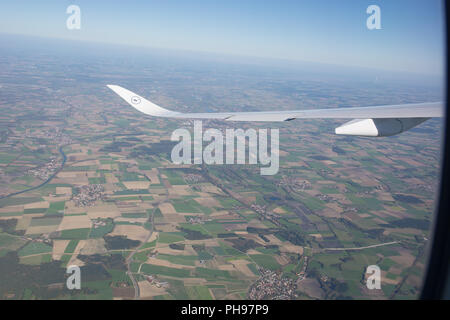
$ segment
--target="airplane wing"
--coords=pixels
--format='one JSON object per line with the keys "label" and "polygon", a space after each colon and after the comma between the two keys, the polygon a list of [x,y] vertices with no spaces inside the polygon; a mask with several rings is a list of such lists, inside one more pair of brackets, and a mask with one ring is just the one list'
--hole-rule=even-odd
{"label": "airplane wing", "polygon": [[431,118],[444,116],[443,103],[441,102],[377,106],[363,107],[341,108],[277,111],[245,112],[197,113],[185,113],[172,111],[161,107],[134,93],[122,87],[115,85],[106,85],[112,90],[137,110],[143,113],[151,116],[160,117],[190,119],[214,119],[228,121],[278,122],[299,119],[355,119],[335,129],[336,134],[345,135],[372,136],[391,136],[406,131]]}

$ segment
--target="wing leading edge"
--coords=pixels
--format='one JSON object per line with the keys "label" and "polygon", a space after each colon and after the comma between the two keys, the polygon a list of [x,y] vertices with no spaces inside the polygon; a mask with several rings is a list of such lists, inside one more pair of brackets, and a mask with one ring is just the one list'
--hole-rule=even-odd
{"label": "wing leading edge", "polygon": [[371,136],[383,136],[396,134],[407,130],[417,125],[430,118],[444,116],[443,102],[407,104],[344,108],[298,110],[282,111],[240,112],[205,113],[184,113],[172,111],[161,107],[134,93],[122,87],[115,85],[106,85],[112,90],[132,106],[139,111],[150,116],[174,118],[193,119],[215,119],[229,121],[277,122],[298,119],[356,119],[336,129],[336,134]]}

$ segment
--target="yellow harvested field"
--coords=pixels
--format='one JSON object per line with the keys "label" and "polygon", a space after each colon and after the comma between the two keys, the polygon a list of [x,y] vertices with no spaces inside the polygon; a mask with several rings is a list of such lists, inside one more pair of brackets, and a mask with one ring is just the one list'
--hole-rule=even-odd
{"label": "yellow harvested field", "polygon": [[74,229],[87,228],[91,228],[92,223],[88,216],[87,215],[77,216],[67,216],[67,215],[63,217],[62,221],[57,230],[59,231],[66,230]]}
{"label": "yellow harvested field", "polygon": [[31,222],[32,218],[31,216],[27,215],[23,216],[22,217],[19,221],[18,221],[16,226],[16,230],[26,230],[29,226]]}
{"label": "yellow harvested field", "polygon": [[68,172],[62,171],[57,174],[57,177],[62,178],[75,178],[77,176],[77,172]]}
{"label": "yellow harvested field", "polygon": [[253,220],[249,221],[248,226],[251,227],[258,228],[262,228],[266,229],[267,227],[266,225],[261,222],[262,221],[255,219],[251,219]]}
{"label": "yellow harvested field", "polygon": [[80,240],[77,245],[74,251],[74,254],[78,255],[81,251],[83,247],[84,247],[87,240]]}
{"label": "yellow harvested field", "polygon": [[148,281],[144,280],[145,281],[139,281],[138,283],[140,295],[141,298],[149,298],[160,295],[163,295],[167,293],[165,289],[163,288],[159,288],[154,285],[150,284]]}
{"label": "yellow harvested field", "polygon": [[49,226],[38,226],[28,227],[26,230],[25,234],[29,235],[32,234],[44,234],[53,232],[57,231],[58,226],[56,225],[53,225]]}
{"label": "yellow harvested field", "polygon": [[388,221],[380,219],[381,218],[373,218],[373,222],[374,221],[379,224],[388,224]]}
{"label": "yellow harvested field", "polygon": [[111,184],[118,183],[119,181],[115,175],[111,173],[105,173],[105,178],[107,183],[113,183]]}
{"label": "yellow harvested field", "polygon": [[67,266],[74,265],[79,266],[77,267],[81,267],[85,265],[85,263],[77,258],[77,255],[73,255],[69,262],[68,261]]}
{"label": "yellow harvested field", "polygon": [[85,240],[84,245],[80,250],[80,254],[87,255],[98,254],[102,254],[107,252],[107,250],[105,247],[105,241],[102,237],[98,239],[89,239]]}
{"label": "yellow harvested field", "polygon": [[159,224],[158,226],[158,230],[162,232],[176,232],[178,231],[177,226],[179,225],[175,224],[171,224],[165,223],[167,224]]}
{"label": "yellow harvested field", "polygon": [[150,256],[146,262],[148,264],[160,266],[173,268],[180,269],[193,269],[196,267],[192,266],[188,266],[176,264],[170,262],[166,260],[156,258],[152,258]]}
{"label": "yellow harvested field", "polygon": [[85,160],[87,161],[82,161],[72,164],[73,167],[82,166],[97,166],[99,165],[99,161],[97,160]]}
{"label": "yellow harvested field", "polygon": [[248,267],[249,261],[241,259],[242,260],[231,260],[230,262],[234,267],[236,269],[248,277],[257,277]]}
{"label": "yellow harvested field", "polygon": [[230,215],[231,214],[227,211],[217,211],[212,213],[208,216],[213,217],[215,217],[217,219],[221,218],[224,219],[229,219]]}
{"label": "yellow harvested field", "polygon": [[212,197],[204,197],[200,198],[195,198],[194,200],[201,205],[208,207],[219,207],[221,206],[219,202],[219,201]]}
{"label": "yellow harvested field", "polygon": [[206,279],[202,278],[187,278],[183,280],[185,286],[186,285],[203,285],[207,283],[208,281]]}
{"label": "yellow harvested field", "polygon": [[85,171],[85,175],[86,174],[88,178],[94,178],[101,177],[100,173],[99,173],[96,171]]}
{"label": "yellow harvested field", "polygon": [[115,183],[107,183],[103,184],[105,192],[108,194],[112,193],[119,190],[119,188],[115,185],[113,184]]}
{"label": "yellow harvested field", "polygon": [[150,232],[150,231],[141,226],[131,225],[116,225],[114,229],[110,234],[110,235],[115,236],[125,236],[129,239],[135,240],[144,241]]}
{"label": "yellow harvested field", "polygon": [[168,191],[170,195],[183,196],[191,195],[193,193],[188,185],[173,185],[172,187],[168,189]]}
{"label": "yellow harvested field", "polygon": [[[169,161],[166,162],[168,163],[164,163],[166,167],[173,168],[181,168],[179,169],[185,168],[189,168],[192,166],[189,164],[174,164],[173,162]],[[166,160],[165,158],[164,160]]]}
{"label": "yellow harvested field", "polygon": [[151,180],[151,184],[159,184],[161,183],[159,178],[158,175],[158,171],[155,169],[151,169],[153,170],[143,170],[142,172]]}
{"label": "yellow harvested field", "polygon": [[68,155],[72,161],[80,161],[86,158],[86,154],[84,153],[71,153]]}
{"label": "yellow harvested field", "polygon": [[243,202],[250,204],[256,202],[256,196],[244,196],[246,197],[242,197]]}
{"label": "yellow harvested field", "polygon": [[0,213],[17,212],[22,212],[24,208],[24,206],[23,205],[20,205],[16,206],[9,206],[1,208],[0,209]]}
{"label": "yellow harvested field", "polygon": [[62,181],[66,181],[66,183],[69,183],[73,185],[84,185],[89,184],[88,178],[85,173],[76,173],[75,176],[71,177],[67,177]]}
{"label": "yellow harvested field", "polygon": [[408,228],[386,228],[385,231],[387,234],[396,233],[403,233],[415,235],[419,236],[422,235],[423,232],[422,231],[418,229]]}
{"label": "yellow harvested field", "polygon": [[387,201],[394,202],[395,200],[393,198],[389,193],[385,192],[379,192],[378,195],[379,199],[383,201]]}
{"label": "yellow harvested field", "polygon": [[195,255],[197,254],[194,249],[190,246],[186,246],[184,250],[179,250],[171,249],[170,247],[166,246],[164,247],[158,247],[157,251],[159,252],[157,253],[172,255]]}
{"label": "yellow harvested field", "polygon": [[53,259],[58,260],[60,260],[68,244],[69,244],[70,240],[53,240],[53,246],[52,255]]}
{"label": "yellow harvested field", "polygon": [[230,264],[222,264],[224,265],[220,265],[217,267],[219,270],[228,271],[235,271],[235,269],[234,265]]}
{"label": "yellow harvested field", "polygon": [[167,222],[172,223],[184,223],[186,222],[186,218],[185,220],[184,215],[176,214],[164,214],[164,218],[165,218]]}
{"label": "yellow harvested field", "polygon": [[117,160],[118,162],[127,163],[137,166],[138,165],[137,161],[133,159],[129,159],[123,158],[123,157],[122,155],[122,159]]}
{"label": "yellow harvested field", "polygon": [[401,268],[396,267],[392,267],[390,268],[389,268],[388,272],[396,275],[400,275],[403,271],[403,269]]}
{"label": "yellow harvested field", "polygon": [[53,202],[66,201],[70,199],[70,196],[68,195],[60,195],[58,196],[43,196],[42,198],[46,201],[51,202],[49,203]]}
{"label": "yellow harvested field", "polygon": [[143,223],[147,222],[148,219],[144,217],[145,218],[129,218],[119,217],[113,220],[116,222],[122,222],[139,223]]}
{"label": "yellow harvested field", "polygon": [[279,249],[282,252],[292,253],[303,254],[304,248],[300,246],[290,244],[286,244],[286,243],[282,245],[284,246],[280,246]]}
{"label": "yellow harvested field", "polygon": [[160,205],[159,204],[159,209],[160,209],[163,215],[168,214],[172,214],[176,213],[176,211],[172,204],[168,203],[164,203]]}
{"label": "yellow harvested field", "polygon": [[[108,156],[112,158],[124,158],[124,156],[120,154],[116,153],[108,153]],[[123,160],[118,160],[121,161]]]}
{"label": "yellow harvested field", "polygon": [[265,237],[269,240],[271,245],[276,245],[280,246],[284,245],[285,242],[280,241],[278,238],[273,235],[266,235]]}
{"label": "yellow harvested field", "polygon": [[326,207],[328,208],[323,209],[320,213],[320,215],[325,217],[332,218],[340,218],[341,216],[341,212],[343,212],[343,209],[340,208],[338,204],[327,204]]}
{"label": "yellow harvested field", "polygon": [[151,190],[151,194],[154,195],[164,195],[164,197],[166,193],[166,189],[162,188],[151,188],[153,189],[149,189]]}
{"label": "yellow harvested field", "polygon": [[72,188],[70,187],[56,187],[56,194],[61,195],[61,194],[66,195],[72,195]]}
{"label": "yellow harvested field", "polygon": [[338,213],[342,213],[343,211],[342,207],[337,203],[327,203],[326,206],[331,209],[335,212]]}
{"label": "yellow harvested field", "polygon": [[147,242],[151,242],[157,239],[158,237],[159,232],[153,232],[151,236],[150,237]]}
{"label": "yellow harvested field", "polygon": [[116,205],[112,204],[107,204],[99,203],[101,204],[91,207],[85,208],[86,211],[88,216],[92,219],[97,218],[113,218],[118,217],[120,216],[120,212]]}
{"label": "yellow harvested field", "polygon": [[215,247],[219,246],[217,239],[204,239],[202,240],[185,240],[184,242],[185,244],[194,245],[200,245],[204,244],[207,247]]}
{"label": "yellow harvested field", "polygon": [[272,211],[279,214],[283,214],[287,212],[283,209],[284,208],[279,207],[276,208]]}
{"label": "yellow harvested field", "polygon": [[203,185],[202,184],[201,189],[203,192],[216,194],[223,195],[223,192],[215,186],[210,184],[206,184],[208,185]]}
{"label": "yellow harvested field", "polygon": [[148,189],[150,182],[148,181],[123,181],[122,183],[124,184],[127,189],[137,190],[144,189]]}
{"label": "yellow harvested field", "polygon": [[289,261],[286,257],[285,255],[280,255],[282,256],[274,256],[277,262],[281,265],[285,265],[289,263]]}
{"label": "yellow harvested field", "polygon": [[65,206],[64,214],[67,215],[74,214],[78,214],[86,212],[86,208],[80,207],[76,207],[74,202],[72,201],[66,201]]}
{"label": "yellow harvested field", "polygon": [[44,208],[49,208],[49,202],[47,201],[39,201],[41,202],[37,202],[26,204],[22,207],[25,209],[29,209]]}
{"label": "yellow harvested field", "polygon": [[8,220],[12,218],[10,217],[17,217],[14,215],[10,216],[0,216],[0,220]]}
{"label": "yellow harvested field", "polygon": [[392,260],[403,266],[408,266],[412,265],[415,259],[415,257],[410,253],[405,250],[401,250],[401,254],[400,256],[396,256],[390,257]]}

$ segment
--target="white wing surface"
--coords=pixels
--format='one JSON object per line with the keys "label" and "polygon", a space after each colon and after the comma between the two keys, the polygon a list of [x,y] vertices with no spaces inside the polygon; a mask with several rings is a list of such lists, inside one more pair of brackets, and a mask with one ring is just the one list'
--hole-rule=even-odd
{"label": "white wing surface", "polygon": [[281,111],[241,112],[197,113],[184,113],[167,110],[124,88],[116,85],[106,85],[112,90],[132,106],[139,111],[150,116],[174,118],[195,119],[215,119],[229,121],[277,122],[298,119],[312,119],[316,118],[325,119],[356,119],[336,129],[336,134],[370,136],[390,136],[407,130],[421,123],[430,118],[444,116],[443,102],[422,103],[361,107],[299,110]]}

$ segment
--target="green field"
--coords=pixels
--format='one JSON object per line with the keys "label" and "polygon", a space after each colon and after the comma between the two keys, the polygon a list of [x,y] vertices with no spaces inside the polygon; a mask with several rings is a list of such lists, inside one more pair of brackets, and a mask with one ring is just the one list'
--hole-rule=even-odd
{"label": "green field", "polygon": [[145,264],[141,266],[141,270],[144,274],[153,275],[162,275],[180,278],[183,278],[190,277],[190,271],[186,269],[179,269],[154,265]]}
{"label": "green field", "polygon": [[35,255],[36,254],[48,253],[52,252],[52,247],[46,244],[38,242],[31,242],[26,245],[26,246],[19,250],[18,255],[22,257],[23,256]]}

